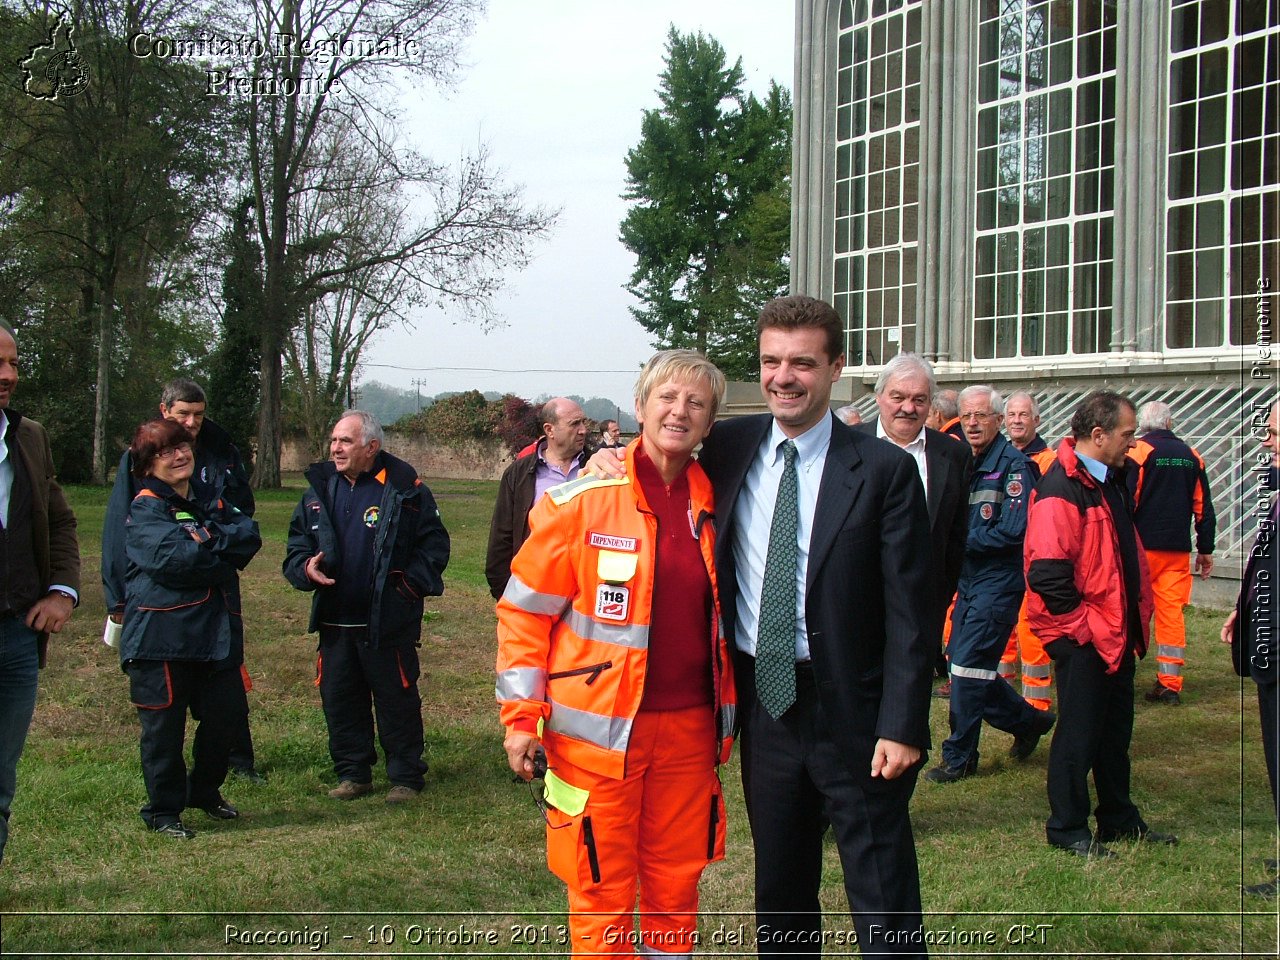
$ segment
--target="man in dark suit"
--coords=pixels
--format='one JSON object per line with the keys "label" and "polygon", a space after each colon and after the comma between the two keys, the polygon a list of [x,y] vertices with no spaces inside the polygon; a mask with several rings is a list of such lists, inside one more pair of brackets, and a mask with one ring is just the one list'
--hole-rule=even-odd
{"label": "man in dark suit", "polygon": [[[929,517],[914,461],[898,449],[839,424],[829,411],[830,390],[843,368],[843,323],[830,304],[795,295],[769,302],[758,320],[762,391],[771,413],[719,422],[705,441],[700,462],[714,483],[718,523],[717,568],[727,632],[737,651],[744,787],[756,857],[757,944],[760,957],[821,953],[820,887],[823,833],[830,823],[838,848],[861,950],[925,956],[917,866],[908,806],[928,743],[929,677],[942,614],[935,604],[917,603],[936,588],[926,559],[930,553]],[[789,540],[789,566],[778,561],[772,541]],[[780,674],[775,659],[779,621],[786,648]]]}
{"label": "man in dark suit", "polygon": [[17,785],[17,770],[37,700],[38,672],[45,664],[49,635],[61,632],[79,601],[80,563],[75,517],[56,479],[49,438],[43,426],[9,407],[19,376],[19,354],[14,334],[0,324],[0,585],[0,735],[0,863],[8,837],[10,812]]}
{"label": "man in dark suit", "polygon": [[[925,425],[938,387],[931,363],[914,353],[900,353],[886,363],[876,382],[875,393],[879,415],[875,422],[858,425],[855,429],[891,442],[913,457],[926,498],[931,536],[930,570],[934,579],[938,623],[942,623],[947,608],[955,594],[964,558],[968,521],[968,477],[972,466],[969,446]],[[941,650],[940,632],[936,645]]]}
{"label": "man in dark suit", "polygon": [[[1280,640],[1280,598],[1276,594],[1280,576],[1280,528],[1280,499],[1275,498],[1277,464],[1280,460],[1280,404],[1272,404],[1265,426],[1254,419],[1253,427],[1270,456],[1265,462],[1259,457],[1257,473],[1272,498],[1268,508],[1266,493],[1260,492],[1256,512],[1258,533],[1247,560],[1236,608],[1222,627],[1221,636],[1224,643],[1230,643],[1235,670],[1241,677],[1250,677],[1256,685],[1263,745],[1274,810],[1280,826],[1280,790],[1277,783],[1280,769],[1280,669],[1277,665],[1277,644]],[[1245,893],[1273,899],[1280,891],[1280,873],[1274,860],[1268,860],[1268,867],[1275,876],[1271,880],[1244,887]]]}

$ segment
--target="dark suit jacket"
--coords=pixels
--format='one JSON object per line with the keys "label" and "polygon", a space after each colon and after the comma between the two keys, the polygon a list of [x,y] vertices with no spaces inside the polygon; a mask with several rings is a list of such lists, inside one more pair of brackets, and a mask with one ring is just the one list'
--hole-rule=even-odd
{"label": "dark suit jacket", "polygon": [[[956,591],[963,563],[967,538],[969,477],[972,466],[971,449],[967,441],[958,441],[952,436],[926,427],[925,452],[928,476],[926,496],[932,545],[932,570],[936,579],[937,597],[944,615]],[[876,436],[877,421],[875,419],[852,428],[872,437]]]}
{"label": "dark suit jacket", "polygon": [[[813,669],[830,735],[856,776],[866,777],[877,738],[884,738],[927,749],[930,684],[941,614],[918,602],[930,590],[928,516],[914,461],[894,445],[860,434],[833,418],[833,432],[817,500],[808,564],[805,610]],[[716,497],[718,578],[729,641],[734,643],[737,586],[732,547],[736,532],[732,514],[744,478],[773,421],[768,414],[718,422],[707,437],[699,461],[712,480]],[[739,690],[742,715],[748,715],[753,690]]]}
{"label": "dark suit jacket", "polygon": [[1280,639],[1280,568],[1280,499],[1271,505],[1265,525],[1261,529],[1249,553],[1236,606],[1237,616],[1233,631],[1231,647],[1236,674],[1250,677],[1259,685],[1275,685],[1280,677],[1278,663]]}
{"label": "dark suit jacket", "polygon": [[[80,561],[75,516],[57,482],[49,438],[43,426],[11,409],[6,411],[9,426],[6,442],[11,448],[16,441],[21,465],[27,472],[32,498],[32,535],[36,568],[45,591],[52,585],[63,585],[80,592]],[[43,667],[46,661],[48,633],[40,633],[38,637],[38,664]]]}

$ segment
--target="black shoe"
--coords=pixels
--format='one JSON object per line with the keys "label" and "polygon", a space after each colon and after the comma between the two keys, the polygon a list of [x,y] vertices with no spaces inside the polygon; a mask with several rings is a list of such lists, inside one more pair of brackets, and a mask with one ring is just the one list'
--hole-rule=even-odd
{"label": "black shoe", "polygon": [[1100,842],[1130,841],[1161,845],[1175,845],[1179,842],[1177,837],[1172,834],[1146,829],[1148,830],[1120,833],[1099,831],[1096,839]]}
{"label": "black shoe", "polygon": [[1180,693],[1164,686],[1157,680],[1151,690],[1144,694],[1144,698],[1147,702],[1158,703],[1162,703],[1166,705],[1175,706],[1180,705]]}
{"label": "black shoe", "polygon": [[1035,750],[1041,737],[1050,731],[1056,722],[1056,714],[1050,711],[1036,711],[1044,715],[1036,718],[1035,724],[1030,732],[1016,736],[1010,749],[1010,756],[1020,762],[1028,759]]}
{"label": "black shoe", "polygon": [[262,785],[268,782],[266,775],[259,772],[253,767],[234,767],[229,769],[229,774],[243,780],[255,785]]}
{"label": "black shoe", "polygon": [[214,819],[221,820],[231,820],[239,817],[239,812],[235,807],[228,803],[225,799],[218,797],[213,802],[206,805],[201,805],[200,808],[205,814]]}
{"label": "black shoe", "polygon": [[1280,892],[1280,876],[1273,880],[1253,885],[1242,887],[1243,892],[1248,895],[1257,896],[1270,899],[1275,898]]}
{"label": "black shoe", "polygon": [[180,820],[176,820],[165,823],[151,826],[152,831],[170,838],[186,840],[192,839],[196,835],[194,831],[184,826]]}
{"label": "black shoe", "polygon": [[924,774],[924,780],[936,783],[952,783],[966,778],[976,773],[977,767],[977,760],[972,760],[963,766],[954,768],[941,764],[931,769]]}
{"label": "black shoe", "polygon": [[1115,853],[1094,839],[1077,841],[1067,845],[1059,845],[1059,848],[1080,857],[1088,859],[1109,859],[1117,857]]}

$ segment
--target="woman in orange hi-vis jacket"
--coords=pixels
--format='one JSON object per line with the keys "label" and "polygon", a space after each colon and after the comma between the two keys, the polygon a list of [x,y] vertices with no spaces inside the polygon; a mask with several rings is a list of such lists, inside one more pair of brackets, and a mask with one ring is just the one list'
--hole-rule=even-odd
{"label": "woman in orange hi-vis jacket", "polygon": [[[626,448],[627,476],[614,480],[584,476],[551,489],[529,514],[531,534],[512,562],[512,577],[498,605],[497,697],[507,734],[504,745],[511,769],[528,781],[539,747],[545,747],[548,867],[567,884],[573,954],[690,955],[695,944],[699,877],[707,864],[724,856],[724,808],[716,765],[727,761],[735,722],[732,668],[720,621],[714,565],[714,519],[711,483],[691,456],[712,425],[725,388],[723,374],[694,350],[658,352],[645,366],[634,391],[641,436]],[[639,888],[639,931],[632,923]]]}

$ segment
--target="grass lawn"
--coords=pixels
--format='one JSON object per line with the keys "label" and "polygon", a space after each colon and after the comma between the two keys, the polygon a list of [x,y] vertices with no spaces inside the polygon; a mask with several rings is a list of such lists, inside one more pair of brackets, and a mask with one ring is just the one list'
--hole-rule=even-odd
{"label": "grass lawn", "polygon": [[[493,606],[483,579],[483,554],[496,483],[431,480],[454,544],[445,597],[430,602],[422,639],[423,692],[430,774],[419,802],[391,809],[379,792],[346,804],[324,795],[334,782],[314,677],[315,638],[305,633],[309,601],[279,575],[289,515],[302,490],[296,476],[292,488],[260,496],[258,514],[266,544],[243,580],[252,726],[265,786],[231,780],[223,792],[244,813],[237,822],[219,823],[191,810],[196,839],[183,843],[147,833],[136,811],[146,799],[138,763],[137,721],[115,653],[100,642],[103,608],[97,558],[106,491],[72,487],[84,558],[84,599],[69,628],[53,640],[20,776],[5,864],[0,869],[0,954],[106,956],[563,955],[564,891],[544,865],[542,821],[525,787],[513,784],[505,763],[493,695]],[[1275,904],[1241,898],[1240,884],[1263,880],[1262,856],[1278,856],[1251,684],[1242,688],[1216,635],[1221,611],[1191,610],[1185,703],[1177,709],[1138,702],[1133,755],[1133,795],[1153,828],[1177,832],[1183,843],[1168,849],[1117,843],[1118,860],[1086,863],[1045,846],[1045,743],[1025,765],[1008,760],[1009,736],[985,730],[980,776],[952,785],[919,784],[913,808],[932,956],[1277,956],[1280,935]],[[730,812],[729,857],[703,875],[703,953],[752,956],[752,855],[735,760],[725,774]],[[830,956],[857,954],[837,941],[852,934],[833,844],[823,880]],[[934,700],[932,720],[935,748],[946,734],[946,703]],[[1140,665],[1137,685],[1144,691],[1154,678],[1154,661]]]}

